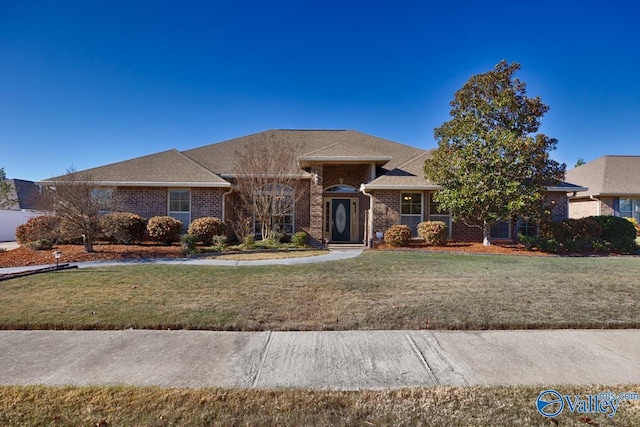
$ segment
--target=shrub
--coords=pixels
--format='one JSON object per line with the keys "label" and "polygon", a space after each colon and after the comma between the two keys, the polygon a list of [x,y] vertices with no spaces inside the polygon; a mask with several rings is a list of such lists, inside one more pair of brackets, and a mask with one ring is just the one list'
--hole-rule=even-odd
{"label": "shrub", "polygon": [[419,236],[422,237],[427,245],[441,246],[445,246],[447,242],[448,238],[448,232],[447,227],[445,223],[441,221],[426,221],[418,224],[417,228]]}
{"label": "shrub", "polygon": [[224,251],[224,250],[226,246],[226,240],[227,242],[226,236],[222,235],[217,235],[213,237],[212,243],[212,247],[215,251],[220,252]]}
{"label": "shrub", "polygon": [[59,234],[58,227],[59,221],[56,217],[50,216],[38,216],[30,219],[24,224],[17,227],[15,232],[17,243],[22,244],[26,244],[29,242],[41,240],[48,240],[53,241],[57,240]]}
{"label": "shrub", "polygon": [[198,218],[191,222],[188,229],[188,233],[196,237],[198,241],[206,245],[211,245],[214,236],[224,235],[227,226],[218,218],[214,217],[201,217],[203,218]]}
{"label": "shrub", "polygon": [[181,237],[181,249],[183,254],[188,254],[197,253],[196,244],[197,246],[197,237],[190,234],[186,234]]}
{"label": "shrub", "polygon": [[291,242],[297,247],[303,247],[307,246],[309,239],[309,234],[304,231],[299,231],[295,233],[294,233],[291,238]]}
{"label": "shrub", "polygon": [[593,216],[589,218],[598,223],[599,223],[602,228],[601,238],[607,243],[611,251],[625,253],[634,253],[637,249],[637,245],[635,241],[636,235],[636,230],[633,224],[624,218],[612,216]]}
{"label": "shrub", "polygon": [[100,226],[103,236],[108,240],[115,243],[125,244],[138,243],[143,241],[146,233],[147,220],[142,217],[132,213],[116,212],[104,215],[100,219]]}
{"label": "shrub", "polygon": [[54,243],[50,240],[46,239],[40,239],[38,240],[30,241],[26,243],[26,245],[29,249],[36,250],[47,250],[52,248]]}
{"label": "shrub", "polygon": [[522,234],[518,234],[518,241],[522,244],[524,245],[527,250],[531,250],[538,245],[539,242],[537,236],[529,236]]}
{"label": "shrub", "polygon": [[249,249],[253,248],[255,245],[255,236],[252,234],[246,234],[244,238],[243,243],[246,248]]}
{"label": "shrub", "polygon": [[147,225],[147,230],[149,237],[155,241],[164,243],[169,245],[178,240],[181,233],[182,227],[181,221],[169,216],[156,216],[149,219]]}
{"label": "shrub", "polygon": [[406,225],[399,225],[397,224],[390,227],[384,234],[384,241],[389,244],[393,246],[407,246],[411,239],[411,233],[410,228]]}
{"label": "shrub", "polygon": [[272,232],[270,240],[271,240],[275,243],[286,243],[287,239],[287,238],[286,234],[278,232]]}

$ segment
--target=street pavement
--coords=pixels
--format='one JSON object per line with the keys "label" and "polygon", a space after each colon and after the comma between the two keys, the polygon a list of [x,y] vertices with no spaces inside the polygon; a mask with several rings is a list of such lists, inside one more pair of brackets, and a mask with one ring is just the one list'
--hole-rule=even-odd
{"label": "street pavement", "polygon": [[123,330],[119,331],[0,331],[0,385],[119,385],[181,387],[303,388],[341,390],[380,389],[408,387],[487,385],[538,385],[542,387],[561,384],[640,384],[640,330],[435,331],[425,330],[397,331],[245,332]]}

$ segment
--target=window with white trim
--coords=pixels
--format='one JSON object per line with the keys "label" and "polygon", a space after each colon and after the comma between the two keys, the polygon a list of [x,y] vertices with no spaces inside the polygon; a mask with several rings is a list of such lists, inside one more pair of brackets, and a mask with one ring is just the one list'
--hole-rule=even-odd
{"label": "window with white trim", "polygon": [[401,224],[409,226],[410,229],[413,236],[417,236],[417,225],[421,222],[423,217],[422,214],[422,193],[401,193]]}
{"label": "window with white trim", "polygon": [[640,199],[620,198],[619,201],[619,212],[621,217],[628,218],[635,218],[640,223]]}
{"label": "window with white trim", "polygon": [[182,222],[183,230],[187,229],[190,223],[191,215],[190,190],[188,189],[169,189],[168,211],[168,215]]}

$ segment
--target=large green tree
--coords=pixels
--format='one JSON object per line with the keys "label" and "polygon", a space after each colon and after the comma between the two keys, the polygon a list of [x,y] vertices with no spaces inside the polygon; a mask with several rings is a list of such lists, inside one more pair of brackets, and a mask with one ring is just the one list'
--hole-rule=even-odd
{"label": "large green tree", "polygon": [[497,222],[522,217],[533,218],[540,214],[546,187],[564,178],[566,166],[551,159],[549,153],[555,149],[557,140],[538,132],[542,117],[549,109],[539,97],[531,98],[527,96],[525,83],[514,77],[521,65],[502,61],[491,71],[473,76],[455,93],[450,114],[452,118],[433,131],[439,146],[426,162],[424,168],[425,178],[444,187],[435,196],[442,209],[449,210],[454,220],[483,229],[483,244],[490,245],[490,227]]}
{"label": "large green tree", "polygon": [[0,209],[4,208],[12,204],[16,202],[12,199],[11,195],[13,188],[6,180],[6,174],[3,167],[0,167]]}

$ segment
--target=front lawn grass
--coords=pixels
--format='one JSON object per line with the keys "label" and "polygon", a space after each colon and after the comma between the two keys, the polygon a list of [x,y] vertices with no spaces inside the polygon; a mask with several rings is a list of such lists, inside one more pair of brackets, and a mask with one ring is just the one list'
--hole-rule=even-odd
{"label": "front lawn grass", "polygon": [[[513,426],[517,425],[538,426],[560,425],[565,426],[629,426],[640,425],[640,401],[622,401],[615,415],[609,419],[605,414],[573,413],[566,407],[553,422],[538,413],[535,404],[538,395],[545,387],[526,386],[510,387],[442,387],[387,390],[341,391],[226,389],[176,389],[120,387],[74,387],[10,386],[0,388],[0,425],[5,426],[178,426],[367,426]],[[638,391],[640,384],[622,386],[580,386],[555,388],[563,394],[586,396],[609,391],[616,393]]]}
{"label": "front lawn grass", "polygon": [[433,329],[603,328],[640,328],[640,259],[635,257],[549,257],[460,255],[404,251],[368,251],[358,258],[341,261],[303,265],[235,267],[149,265],[95,268],[37,275],[0,282],[0,329],[125,329],[293,330]]}

